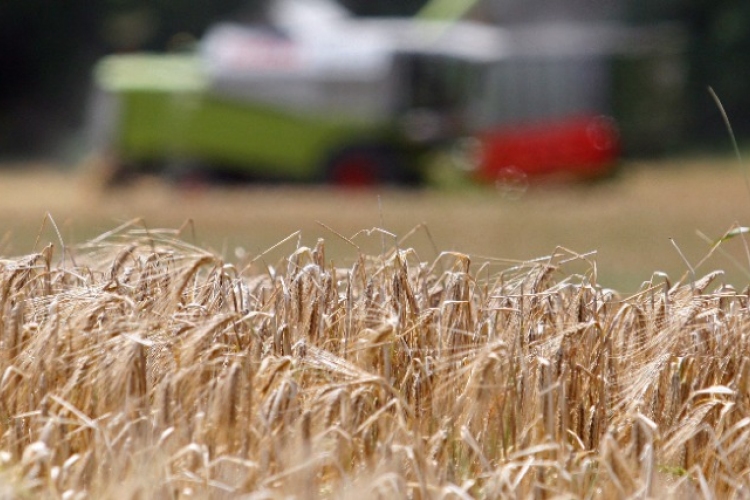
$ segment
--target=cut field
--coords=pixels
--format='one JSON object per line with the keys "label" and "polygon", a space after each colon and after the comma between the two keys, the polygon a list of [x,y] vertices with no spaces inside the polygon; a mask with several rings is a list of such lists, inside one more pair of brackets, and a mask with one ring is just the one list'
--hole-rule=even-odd
{"label": "cut field", "polygon": [[[471,255],[477,263],[485,258],[523,261],[551,254],[558,245],[579,253],[596,252],[598,283],[625,293],[635,292],[656,271],[663,271],[676,281],[689,269],[675,245],[693,267],[708,254],[710,246],[695,233],[699,230],[712,239],[718,238],[734,224],[750,224],[750,196],[735,160],[697,159],[656,164],[625,164],[618,179],[594,185],[573,187],[536,186],[521,193],[505,189],[400,191],[384,190],[345,193],[322,188],[281,187],[175,190],[153,181],[113,192],[101,191],[79,175],[17,169],[0,174],[0,253],[7,255],[30,253],[41,230],[39,245],[61,242],[50,224],[43,224],[47,212],[53,217],[66,244],[80,243],[134,218],[141,218],[149,228],[182,228],[185,240],[215,251],[228,260],[239,262],[254,258],[298,230],[302,244],[312,246],[320,238],[325,238],[329,257],[339,266],[350,266],[358,250],[333,232],[347,237],[363,251],[378,252],[397,240],[417,250],[422,260],[433,260],[440,251],[455,250]],[[743,243],[739,240],[728,243],[696,270],[696,275],[716,269],[727,271],[726,280],[742,288],[748,280],[749,261]],[[295,249],[298,240],[296,236],[256,262],[272,264]],[[380,232],[360,232],[377,226],[395,235],[386,237]]]}

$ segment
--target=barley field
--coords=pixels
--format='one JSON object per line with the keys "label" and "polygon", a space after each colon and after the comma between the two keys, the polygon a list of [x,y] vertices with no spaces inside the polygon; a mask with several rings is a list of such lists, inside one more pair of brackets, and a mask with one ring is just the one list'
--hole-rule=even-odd
{"label": "barley field", "polygon": [[125,228],[81,245],[64,257],[52,244],[31,255],[0,261],[0,367],[0,468],[4,498],[547,498],[674,497],[679,495],[737,497],[747,495],[750,426],[749,291],[716,284],[717,272],[681,285],[659,275],[636,294],[625,298],[597,283],[593,267],[582,274],[566,272],[568,264],[588,264],[588,257],[561,251],[546,258],[498,271],[453,251],[423,263],[410,248],[392,248],[378,255],[359,254],[351,268],[330,266],[322,239],[312,248],[302,246],[264,273],[249,273],[213,254],[174,238],[170,232]]}
{"label": "barley field", "polygon": [[[616,184],[575,189],[534,188],[520,200],[497,199],[497,193],[384,193],[375,208],[356,200],[368,194],[270,190],[176,193],[154,185],[84,200],[82,190],[19,173],[4,184],[18,211],[3,243],[6,249],[28,245],[32,250],[0,257],[0,497],[4,498],[236,498],[259,499],[292,498],[746,498],[748,490],[750,418],[750,289],[726,279],[729,273],[703,267],[722,256],[741,269],[742,234],[713,249],[681,243],[702,224],[728,222],[710,230],[719,237],[733,226],[720,211],[742,210],[743,182],[724,182],[737,172],[721,166],[715,177],[695,169],[639,173]],[[606,282],[601,254],[548,243],[550,251],[523,259],[491,253],[466,236],[492,226],[511,239],[514,227],[527,236],[560,219],[564,199],[585,204],[567,208],[568,225],[546,237],[574,235],[596,246],[609,231],[623,235],[615,262],[637,273],[623,254],[649,251],[642,239],[652,234],[647,222],[674,230],[669,256],[633,290],[623,291]],[[98,229],[97,223],[136,206],[158,222],[135,218],[77,242],[73,236]],[[254,218],[285,233],[285,217],[317,233],[313,241],[295,229],[269,245]],[[535,203],[546,209],[508,227],[475,218],[513,210],[519,218]],[[163,230],[156,225],[190,206],[201,216]],[[447,226],[396,219],[395,213],[427,216],[431,206]],[[673,183],[703,191],[681,194],[700,207],[669,210],[678,199]],[[210,233],[209,221],[221,221],[213,231],[250,232],[246,240],[224,240]],[[696,225],[690,230],[669,225],[687,213]],[[633,212],[619,213],[618,203],[629,197]],[[13,225],[25,217],[37,220],[32,228]],[[661,271],[678,261],[676,276]],[[90,227],[75,226],[79,214]]]}

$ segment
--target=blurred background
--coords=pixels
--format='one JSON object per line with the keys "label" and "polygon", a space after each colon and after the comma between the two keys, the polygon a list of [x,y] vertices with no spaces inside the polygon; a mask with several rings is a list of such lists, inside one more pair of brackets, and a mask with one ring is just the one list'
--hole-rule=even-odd
{"label": "blurred background", "polygon": [[[199,40],[209,27],[221,20],[257,20],[263,17],[268,2],[264,0],[206,0],[186,1],[106,0],[98,2],[39,0],[3,0],[0,8],[0,156],[56,155],[75,142],[76,134],[84,124],[87,100],[91,89],[92,67],[105,54],[139,51],[170,51],[192,39]],[[665,117],[681,127],[662,149],[699,144],[710,147],[724,135],[723,125],[716,120],[716,108],[705,89],[710,84],[721,98],[738,133],[745,136],[750,130],[750,96],[745,75],[750,71],[750,4],[741,0],[608,0],[596,2],[588,0],[484,0],[471,11],[471,18],[505,27],[526,26],[538,23],[568,21],[575,26],[656,26],[668,22],[682,30],[678,40],[661,40],[679,47],[664,47],[680,53],[672,68],[664,70],[663,78],[684,78],[685,94],[679,105],[669,111],[681,115]],[[348,9],[360,16],[414,15],[423,5],[425,0],[340,0]],[[618,97],[626,100],[613,106],[629,107],[624,90]],[[648,114],[649,110],[630,107],[634,115]],[[629,152],[654,154],[652,150]]]}
{"label": "blurred background", "polygon": [[[85,240],[132,218],[142,217],[153,227],[190,227],[196,244],[208,246],[231,259],[251,259],[300,229],[311,247],[319,235],[328,239],[331,257],[356,254],[353,243],[377,251],[385,245],[382,233],[360,234],[362,228],[387,227],[394,242],[406,234],[428,260],[444,249],[519,261],[549,254],[559,246],[582,252],[597,250],[601,281],[632,292],[659,270],[678,278],[708,254],[712,242],[746,217],[750,194],[736,163],[722,116],[707,89],[710,85],[722,101],[742,147],[750,132],[750,3],[740,0],[432,0],[192,0],[103,0],[96,2],[45,0],[2,0],[0,14],[0,252],[24,253],[46,239]],[[257,175],[274,183],[232,188],[195,189],[194,151],[211,154],[219,163],[252,157],[289,176]],[[395,165],[394,143],[410,164],[426,163],[426,189],[328,190],[304,181],[370,184],[366,166]],[[109,183],[133,163],[149,171],[156,153],[168,151],[171,158],[163,170],[175,183],[141,183],[110,191],[89,175],[92,152],[109,154],[111,145],[119,146],[112,175],[112,157],[94,162]],[[727,268],[727,281],[743,287],[750,275],[750,257],[740,242],[730,242],[702,266]],[[318,67],[289,58],[288,41],[304,43]],[[326,155],[324,172],[297,166],[322,150]],[[356,147],[335,148],[344,130],[358,132]],[[410,185],[415,178],[391,172],[378,181]],[[411,19],[442,23],[437,31],[402,22]],[[279,109],[314,111],[291,121]],[[588,181],[557,184],[558,172]],[[379,74],[385,56],[399,71]],[[281,256],[301,240],[296,236],[277,250]],[[379,140],[363,142],[360,134],[372,129]],[[381,44],[384,39],[398,48],[395,56]],[[115,116],[123,132],[113,139]],[[292,73],[278,62],[296,64]],[[605,182],[588,183],[589,177],[606,178]],[[53,234],[48,213],[57,219]],[[323,83],[314,88],[299,81]]]}

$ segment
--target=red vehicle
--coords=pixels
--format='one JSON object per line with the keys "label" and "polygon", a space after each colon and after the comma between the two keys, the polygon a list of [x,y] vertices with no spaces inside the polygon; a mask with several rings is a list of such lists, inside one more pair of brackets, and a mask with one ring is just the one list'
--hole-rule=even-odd
{"label": "red vehicle", "polygon": [[501,126],[479,134],[480,154],[474,174],[477,181],[492,182],[515,173],[530,179],[570,178],[581,179],[590,179],[602,177],[611,173],[617,164],[621,151],[618,131],[613,119],[601,116],[579,116],[512,126]]}

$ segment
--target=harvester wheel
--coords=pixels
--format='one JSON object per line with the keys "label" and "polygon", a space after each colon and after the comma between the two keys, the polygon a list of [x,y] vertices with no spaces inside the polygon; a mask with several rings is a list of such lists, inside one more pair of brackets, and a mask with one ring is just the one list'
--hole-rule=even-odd
{"label": "harvester wheel", "polygon": [[381,184],[394,184],[406,182],[406,175],[398,154],[389,148],[376,146],[370,147],[364,146],[347,148],[336,155],[329,161],[325,170],[325,181],[331,184],[344,187],[369,187]]}

